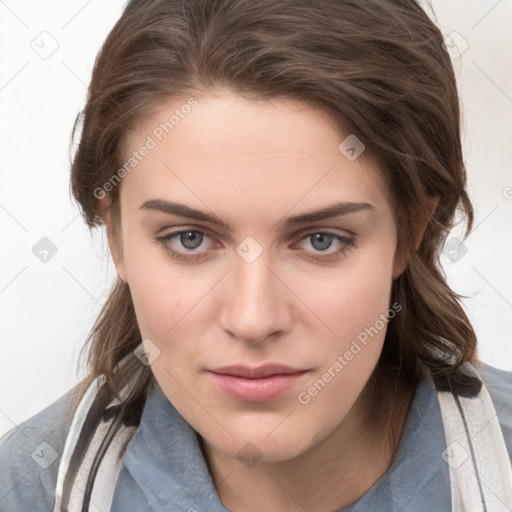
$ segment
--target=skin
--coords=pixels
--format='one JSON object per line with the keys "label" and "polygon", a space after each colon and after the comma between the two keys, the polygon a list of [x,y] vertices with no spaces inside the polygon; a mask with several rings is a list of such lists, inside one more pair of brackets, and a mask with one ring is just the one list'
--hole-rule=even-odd
{"label": "skin", "polygon": [[[392,420],[372,429],[366,424],[362,391],[378,361],[385,335],[385,327],[306,405],[299,403],[298,394],[309,389],[351,345],[352,341],[390,308],[391,285],[404,267],[398,263],[396,229],[380,171],[363,155],[351,163],[337,148],[349,133],[341,133],[327,114],[301,102],[289,100],[255,101],[223,89],[195,95],[198,104],[120,183],[121,222],[117,232],[109,216],[109,198],[102,199],[111,251],[119,276],[129,284],[142,337],[150,340],[161,352],[150,367],[167,398],[201,436],[207,461],[222,504],[233,511],[329,511],[353,503],[381,477],[389,466],[397,446],[384,435],[391,428],[401,434],[412,394],[403,394]],[[240,363],[252,367],[271,362],[308,370],[293,389],[280,398],[257,404],[234,400],[216,387],[207,369]],[[369,203],[373,208],[283,229],[280,223],[289,216],[314,211],[339,202]],[[151,198],[177,202],[214,215],[231,224],[231,228],[139,207]],[[174,98],[129,135],[129,154],[141,146],[154,128],[187,100]],[[178,235],[163,244],[154,239],[181,229],[202,231],[207,234],[197,249],[187,249]],[[264,251],[251,263],[246,262],[235,250],[250,235]],[[351,239],[352,245],[332,239],[332,245],[323,252],[309,235],[327,231]],[[169,254],[169,246],[182,253],[199,255],[198,259],[186,261]],[[255,464],[244,464],[239,451],[244,447],[256,456]],[[328,253],[331,259],[314,259]]]}

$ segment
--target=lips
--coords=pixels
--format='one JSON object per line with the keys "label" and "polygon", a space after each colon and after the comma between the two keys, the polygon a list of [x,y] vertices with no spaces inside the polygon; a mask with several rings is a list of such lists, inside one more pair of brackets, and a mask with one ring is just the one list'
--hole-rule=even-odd
{"label": "lips", "polygon": [[216,368],[208,372],[214,384],[224,393],[237,400],[254,403],[266,402],[280,397],[290,391],[303,377],[308,371],[277,364],[268,364],[256,367],[249,367],[241,365],[236,365]]}
{"label": "lips", "polygon": [[287,366],[274,364],[267,364],[261,366],[252,368],[241,365],[236,365],[223,367],[211,370],[214,373],[225,375],[229,375],[237,377],[241,377],[251,379],[263,378],[275,375],[287,375],[299,373],[304,371]]}

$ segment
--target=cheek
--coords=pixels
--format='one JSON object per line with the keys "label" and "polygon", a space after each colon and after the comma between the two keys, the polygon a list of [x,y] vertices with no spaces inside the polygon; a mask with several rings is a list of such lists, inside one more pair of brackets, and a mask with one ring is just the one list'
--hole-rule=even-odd
{"label": "cheek", "polygon": [[147,267],[130,280],[130,287],[138,324],[143,338],[148,338],[154,341],[162,351],[166,349],[165,340],[173,339],[173,351],[181,345],[191,347],[184,338],[184,329],[187,329],[187,338],[195,338],[200,330],[204,314],[205,299],[214,284],[209,282],[213,279],[196,279],[184,272],[172,272],[160,273]]}
{"label": "cheek", "polygon": [[[140,265],[140,272],[134,272],[130,281],[130,288],[136,316],[143,340],[152,340],[149,344],[145,342],[145,350],[155,357],[151,364],[151,371],[169,399],[181,412],[190,411],[191,406],[189,394],[202,396],[197,386],[200,381],[198,371],[204,352],[201,347],[202,332],[205,322],[204,302],[200,299],[206,296],[210,287],[200,279],[193,280],[187,273],[177,271],[171,272],[169,263],[160,269],[158,264],[150,265]],[[133,270],[139,267],[134,265]]]}
{"label": "cheek", "polygon": [[392,282],[391,271],[386,269],[379,269],[375,264],[373,268],[366,268],[359,272],[352,272],[340,284],[340,292],[336,310],[332,307],[330,308],[332,320],[336,325],[336,334],[344,341],[340,344],[344,345],[357,338],[361,339],[366,331],[374,325],[388,309]]}
{"label": "cheek", "polygon": [[181,322],[194,312],[194,306],[208,289],[208,283],[203,279],[195,278],[189,267],[177,265],[171,262],[163,249],[157,245],[147,241],[143,241],[141,236],[137,239],[136,234],[128,233],[124,240],[124,263],[138,324],[143,338],[148,338],[155,342],[162,351],[161,341],[175,330],[179,329]]}
{"label": "cheek", "polygon": [[379,293],[359,293],[357,299],[346,305],[347,309],[339,315],[337,325],[337,336],[329,343],[325,343],[321,349],[316,351],[317,369],[298,391],[294,397],[296,415],[301,418],[302,428],[311,435],[310,444],[315,444],[335,429],[349,414],[368,381],[378,362],[382,349],[388,324],[386,313],[392,310],[393,317],[396,313],[388,303],[388,286],[383,286]]}
{"label": "cheek", "polygon": [[[333,415],[333,422],[338,421],[341,417],[356,400],[377,364],[382,348],[390,319],[399,314],[390,302],[394,246],[390,243],[385,251],[381,244],[377,244],[349,268],[342,269],[337,278],[332,278],[321,288],[310,286],[308,290],[318,290],[317,294],[309,291],[308,300],[330,332],[315,345],[314,352],[317,364],[310,380],[302,387],[298,402],[310,409],[311,417],[321,414],[334,403],[339,404],[338,413]],[[311,336],[318,338],[318,324],[310,323]]]}
{"label": "cheek", "polygon": [[314,310],[330,332],[331,343],[324,345],[329,351],[347,349],[356,337],[364,338],[364,333],[378,322],[379,329],[384,331],[377,339],[383,339],[385,332],[381,324],[381,315],[385,315],[390,306],[389,302],[392,283],[394,246],[392,237],[377,242],[350,256],[344,266],[328,274],[320,281],[317,276],[312,276],[302,284],[304,302]]}

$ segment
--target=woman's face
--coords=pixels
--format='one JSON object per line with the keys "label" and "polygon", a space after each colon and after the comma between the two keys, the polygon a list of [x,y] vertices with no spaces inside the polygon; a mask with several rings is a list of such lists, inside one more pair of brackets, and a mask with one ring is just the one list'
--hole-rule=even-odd
{"label": "woman's face", "polygon": [[326,115],[299,101],[250,101],[225,90],[170,102],[132,134],[126,161],[134,157],[120,185],[122,258],[111,243],[119,274],[129,284],[140,329],[156,380],[170,401],[212,449],[225,456],[266,461],[288,460],[297,457],[335,433],[352,408],[375,367],[382,349],[388,318],[400,313],[389,302],[395,266],[396,229],[380,173],[359,153],[362,148],[352,136],[338,148],[350,134],[338,131]]}

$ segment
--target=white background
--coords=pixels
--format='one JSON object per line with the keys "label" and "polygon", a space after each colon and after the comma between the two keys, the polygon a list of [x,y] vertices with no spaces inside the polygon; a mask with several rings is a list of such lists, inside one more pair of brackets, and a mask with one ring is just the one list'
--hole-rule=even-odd
{"label": "white background", "polygon": [[[125,1],[76,0],[58,1],[0,0],[0,344],[0,435],[53,402],[85,375],[77,366],[79,351],[109,289],[115,273],[101,232],[90,235],[70,198],[69,189],[69,144],[72,125],[77,113],[83,106],[94,59],[104,39],[120,15]],[[470,193],[476,207],[476,226],[466,242],[467,253],[455,264],[443,255],[444,267],[453,289],[467,297],[464,303],[480,339],[480,354],[483,360],[499,368],[512,370],[512,272],[511,268],[512,184],[512,59],[512,2],[508,0],[436,0],[434,6],[443,34],[458,32],[470,46],[459,58],[454,58],[464,110],[464,146],[470,182]],[[42,237],[48,237],[57,247],[58,253],[45,264],[38,260],[31,249]],[[57,48],[48,58],[42,59],[35,50],[43,38],[45,51]]]}

